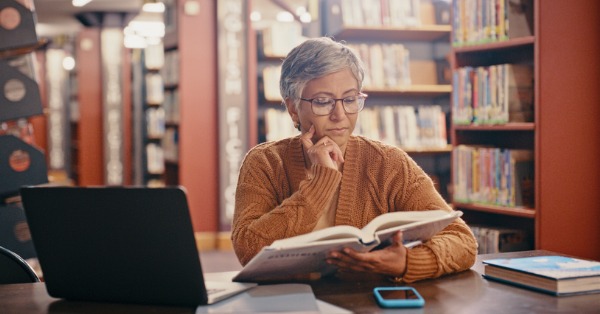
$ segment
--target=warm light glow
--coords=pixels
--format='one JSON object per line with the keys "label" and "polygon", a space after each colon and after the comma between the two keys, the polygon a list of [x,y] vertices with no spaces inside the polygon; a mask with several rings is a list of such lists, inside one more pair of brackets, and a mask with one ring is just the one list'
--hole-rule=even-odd
{"label": "warm light glow", "polygon": [[276,16],[276,20],[280,22],[290,22],[294,21],[294,17],[290,12],[284,11],[280,11],[282,12],[278,12]]}
{"label": "warm light glow", "polygon": [[138,48],[142,49],[146,47],[147,46],[146,39],[143,37],[135,35],[128,35],[124,37],[124,46],[131,49]]}
{"label": "warm light glow", "polygon": [[128,27],[135,31],[137,35],[145,37],[164,37],[165,32],[165,28],[164,23],[160,22],[152,21],[136,21],[134,20],[129,23]]}
{"label": "warm light glow", "polygon": [[75,68],[76,62],[75,64],[75,59],[71,56],[67,56],[63,58],[62,64],[63,68],[67,71],[71,71]]}
{"label": "warm light glow", "polygon": [[252,11],[250,15],[250,20],[253,22],[257,22],[262,20],[262,16],[260,12],[256,11]]}
{"label": "warm light glow", "polygon": [[88,4],[92,0],[72,0],[72,5],[76,7],[82,7]]}
{"label": "warm light glow", "polygon": [[143,5],[142,9],[144,12],[155,13],[162,13],[165,11],[165,7],[164,3],[160,2],[148,2]]}
{"label": "warm light glow", "polygon": [[303,23],[310,23],[312,21],[312,17],[310,13],[306,12],[305,12],[300,15],[300,21]]}

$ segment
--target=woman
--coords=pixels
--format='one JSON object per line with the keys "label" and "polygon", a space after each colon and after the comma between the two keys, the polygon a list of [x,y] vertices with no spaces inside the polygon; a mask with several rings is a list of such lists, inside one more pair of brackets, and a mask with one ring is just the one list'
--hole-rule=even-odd
{"label": "woman", "polygon": [[[248,152],[241,167],[237,189],[232,238],[235,251],[243,266],[265,246],[276,240],[298,235],[334,225],[351,225],[361,228],[374,218],[384,212],[441,209],[452,210],[435,189],[431,180],[417,164],[401,149],[359,136],[352,136],[359,111],[363,108],[366,95],[361,93],[364,71],[361,62],[351,50],[342,44],[325,37],[307,40],[292,50],[283,62],[280,83],[280,91],[292,120],[302,134],[298,136],[278,141],[259,144]],[[477,244],[469,228],[460,218],[422,245],[409,249],[402,245],[402,233],[395,234],[393,244],[382,250],[360,253],[349,249],[330,253],[327,262],[336,265],[342,270],[377,273],[410,282],[465,270],[472,266],[476,258]]]}

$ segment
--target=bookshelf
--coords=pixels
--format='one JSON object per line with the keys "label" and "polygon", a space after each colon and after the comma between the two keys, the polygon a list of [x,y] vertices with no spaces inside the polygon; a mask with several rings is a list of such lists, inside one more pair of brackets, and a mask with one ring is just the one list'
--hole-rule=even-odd
{"label": "bookshelf", "polygon": [[322,2],[322,35],[345,41],[360,54],[370,77],[366,78],[363,91],[369,95],[367,106],[360,115],[355,134],[360,134],[399,146],[412,156],[433,178],[440,193],[449,201],[449,194],[446,188],[450,181],[450,157],[451,147],[449,143],[449,104],[452,87],[444,76],[444,64],[448,60],[451,26],[446,21],[436,20],[437,6],[434,1],[425,0],[406,2],[410,9],[406,11],[394,6],[400,2],[386,1],[344,1],[331,0]]}
{"label": "bookshelf", "polygon": [[166,8],[164,15],[165,27],[164,47],[165,55],[165,64],[162,70],[165,98],[165,133],[162,144],[165,154],[165,173],[163,178],[166,185],[180,185],[185,187],[198,247],[202,249],[214,249],[216,245],[216,233],[218,229],[219,197],[217,101],[216,23],[217,13],[215,1],[201,0],[195,1],[173,0],[163,0]]}
{"label": "bookshelf", "polygon": [[165,127],[166,114],[165,105],[164,78],[162,72],[164,64],[164,50],[162,42],[150,44],[143,49],[132,49],[132,73],[134,89],[134,106],[133,113],[134,135],[135,141],[133,149],[134,166],[134,182],[139,185],[156,186],[164,186],[165,167],[163,143],[166,132]]}
{"label": "bookshelf", "polygon": [[[528,231],[530,248],[549,250],[596,260],[600,259],[600,212],[598,208],[600,184],[600,166],[595,157],[600,153],[600,143],[597,139],[600,129],[596,119],[600,114],[600,108],[597,104],[600,92],[591,86],[600,79],[600,62],[597,56],[600,51],[600,40],[596,34],[600,12],[600,3],[593,1],[577,1],[566,7],[552,1],[530,0],[498,2],[509,9],[508,15],[513,33],[496,41],[474,35],[470,41],[464,41],[464,25],[469,25],[468,14],[460,10],[460,6],[467,6],[469,12],[478,12],[474,2],[454,0],[453,4],[453,32],[452,67],[454,72],[463,67],[487,67],[504,64],[524,64],[532,67],[533,83],[529,88],[533,98],[532,118],[514,122],[511,118],[502,123],[453,123],[451,127],[451,142],[454,147],[452,172],[454,196],[465,178],[457,180],[465,172],[470,173],[456,164],[458,145],[478,146],[514,150],[528,149],[533,153],[533,204],[524,206],[511,206],[453,199],[453,206],[465,212],[465,220],[471,225],[485,225],[494,228],[512,228]],[[455,109],[462,90],[455,87],[453,91],[453,114]],[[519,26],[529,25],[528,30]]]}

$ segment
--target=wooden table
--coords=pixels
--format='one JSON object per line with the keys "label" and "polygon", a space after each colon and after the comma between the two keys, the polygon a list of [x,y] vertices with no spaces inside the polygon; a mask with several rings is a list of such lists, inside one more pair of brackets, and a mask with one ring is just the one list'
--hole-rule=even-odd
{"label": "wooden table", "polygon": [[[402,310],[402,313],[576,313],[600,313],[600,294],[594,294],[564,297],[556,297],[487,280],[480,275],[483,270],[481,260],[489,258],[506,257],[518,257],[553,254],[545,251],[529,251],[525,252],[481,255],[475,265],[471,270],[437,279],[423,281],[412,284],[426,300],[425,308]],[[64,301],[52,298],[47,293],[43,283],[29,284],[0,285],[0,313],[194,313],[194,309],[184,308],[101,303],[75,302]],[[379,313],[394,312],[378,307],[371,290],[377,286],[394,286],[394,284],[378,276],[363,276],[350,278],[328,278],[310,283],[317,298],[323,301],[345,308],[357,313]]]}
{"label": "wooden table", "polygon": [[[403,310],[402,313],[544,313],[600,313],[600,294],[593,294],[563,297],[557,297],[488,280],[482,277],[483,269],[482,260],[492,258],[523,257],[556,254],[552,252],[538,250],[522,252],[480,255],[471,270],[437,279],[420,281],[409,285],[416,288],[425,300],[425,308],[409,311]],[[384,309],[378,307],[372,292],[373,288],[379,286],[392,286],[397,285],[382,278],[365,279],[355,281],[351,284],[343,283],[349,281],[332,278],[311,284],[313,291],[318,299],[351,310],[356,313],[387,313]]]}

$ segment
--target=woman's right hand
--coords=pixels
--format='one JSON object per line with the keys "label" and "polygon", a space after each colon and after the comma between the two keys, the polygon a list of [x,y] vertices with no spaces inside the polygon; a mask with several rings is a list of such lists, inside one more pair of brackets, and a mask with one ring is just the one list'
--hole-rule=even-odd
{"label": "woman's right hand", "polygon": [[338,145],[332,140],[328,136],[324,136],[313,143],[313,137],[315,133],[314,126],[311,126],[309,130],[301,136],[301,139],[304,149],[310,160],[311,164],[318,164],[338,170],[341,165],[344,161],[342,152]]}

